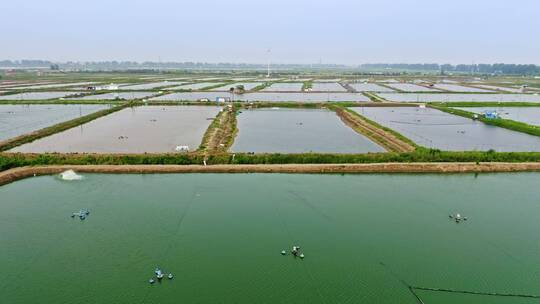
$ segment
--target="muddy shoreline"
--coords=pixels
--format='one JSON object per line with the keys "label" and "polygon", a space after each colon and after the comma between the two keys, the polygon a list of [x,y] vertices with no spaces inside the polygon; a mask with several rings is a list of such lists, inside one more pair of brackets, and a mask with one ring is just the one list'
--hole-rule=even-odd
{"label": "muddy shoreline", "polygon": [[58,174],[66,170],[71,169],[81,173],[135,174],[170,173],[306,173],[310,174],[323,173],[484,173],[507,172],[540,172],[540,162],[535,163],[417,163],[385,163],[363,164],[295,164],[273,165],[213,165],[209,166],[193,165],[59,165],[16,168],[0,172],[0,186],[22,179],[34,176]]}

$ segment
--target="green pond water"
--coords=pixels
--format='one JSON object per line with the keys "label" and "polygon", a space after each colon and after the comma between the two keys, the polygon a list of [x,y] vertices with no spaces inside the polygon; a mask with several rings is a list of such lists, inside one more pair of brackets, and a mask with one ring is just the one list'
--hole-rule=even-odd
{"label": "green pond water", "polygon": [[[407,286],[412,286],[503,293],[540,294],[540,194],[538,173],[459,175],[390,175],[215,174],[85,175],[81,181],[65,181],[53,175],[25,179],[0,188],[0,303],[412,303],[419,303]],[[540,303],[537,299],[506,298],[423,291],[415,291],[426,303]],[[152,285],[148,283],[157,265],[176,278]],[[281,249],[289,251],[292,245],[299,245],[307,258],[302,260],[280,254]],[[81,208],[88,208],[92,214],[84,221],[69,217]],[[467,222],[456,224],[447,215],[457,212],[469,217]]]}

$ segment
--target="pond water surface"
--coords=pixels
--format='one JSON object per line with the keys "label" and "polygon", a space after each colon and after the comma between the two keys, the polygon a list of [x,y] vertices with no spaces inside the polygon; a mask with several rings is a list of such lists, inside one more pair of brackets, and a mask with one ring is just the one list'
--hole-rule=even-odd
{"label": "pond water surface", "polygon": [[143,107],[127,108],[92,121],[83,125],[35,141],[15,148],[11,151],[18,152],[30,152],[34,153],[55,152],[71,153],[76,152],[101,153],[174,153],[177,146],[189,146],[189,150],[196,150],[200,144],[203,136],[212,119],[217,115],[221,108],[212,106],[141,106]]}
{"label": "pond water surface", "polygon": [[351,109],[382,125],[393,129],[421,146],[443,150],[458,151],[473,150],[486,151],[491,149],[503,152],[519,152],[540,151],[540,137],[488,125],[481,122],[450,114],[429,108],[405,107],[364,107]]}
{"label": "pond water surface", "polygon": [[47,127],[101,110],[110,107],[107,105],[0,105],[0,141],[4,140],[35,131]]}
{"label": "pond water surface", "polygon": [[[540,294],[538,282],[540,244],[537,233],[540,229],[539,173],[517,174],[444,175],[391,175],[211,174],[116,175],[88,174],[79,181],[65,181],[53,176],[35,177],[0,187],[0,290],[3,303],[36,303],[36,299],[57,304],[115,303],[119,304],[146,303],[347,303],[418,304],[407,285],[469,291],[526,294]],[[437,292],[416,292],[427,303],[463,303],[467,304],[538,303],[537,299],[502,298]],[[148,283],[157,265],[175,278],[152,285]],[[280,254],[281,250],[289,251],[292,245],[299,245],[306,258],[302,260]],[[91,212],[87,220],[71,219],[70,214],[86,207]],[[468,221],[457,224],[447,216],[457,212],[468,217]]]}
{"label": "pond water surface", "polygon": [[251,152],[302,153],[312,152],[325,153],[353,153],[384,152],[384,149],[377,145],[367,138],[357,133],[344,124],[335,113],[327,110],[281,109],[258,109],[243,111],[237,118],[239,131],[230,151],[237,152]]}

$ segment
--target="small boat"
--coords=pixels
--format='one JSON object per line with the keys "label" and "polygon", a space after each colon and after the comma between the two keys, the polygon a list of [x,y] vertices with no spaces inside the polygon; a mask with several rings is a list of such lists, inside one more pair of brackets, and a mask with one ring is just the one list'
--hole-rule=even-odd
{"label": "small boat", "polygon": [[150,284],[154,284],[155,282],[155,280],[154,279],[150,279],[149,282]]}
{"label": "small boat", "polygon": [[281,255],[286,255],[286,251],[284,250],[282,250],[281,253]]}
{"label": "small boat", "polygon": [[173,275],[171,272],[168,276],[169,281],[170,280],[173,279]]}

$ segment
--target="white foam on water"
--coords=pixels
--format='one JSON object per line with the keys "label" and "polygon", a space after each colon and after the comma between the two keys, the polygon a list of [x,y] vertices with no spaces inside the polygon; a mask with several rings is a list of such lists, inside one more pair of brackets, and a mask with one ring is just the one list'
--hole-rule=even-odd
{"label": "white foam on water", "polygon": [[61,179],[64,180],[72,181],[75,180],[82,180],[83,178],[84,177],[80,175],[75,172],[76,171],[70,170],[68,170],[61,173],[60,174]]}

